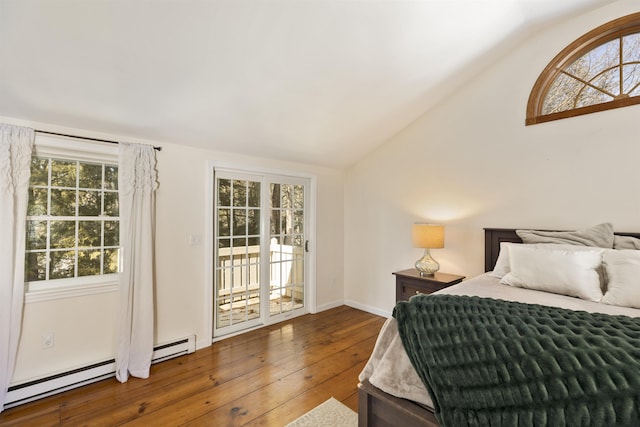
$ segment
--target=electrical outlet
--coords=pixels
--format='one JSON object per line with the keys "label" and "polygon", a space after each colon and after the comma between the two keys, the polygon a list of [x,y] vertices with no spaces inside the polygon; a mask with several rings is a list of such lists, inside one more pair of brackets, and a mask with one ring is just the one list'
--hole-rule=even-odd
{"label": "electrical outlet", "polygon": [[55,343],[55,334],[53,333],[48,333],[41,336],[42,348],[43,349],[49,349],[54,347]]}

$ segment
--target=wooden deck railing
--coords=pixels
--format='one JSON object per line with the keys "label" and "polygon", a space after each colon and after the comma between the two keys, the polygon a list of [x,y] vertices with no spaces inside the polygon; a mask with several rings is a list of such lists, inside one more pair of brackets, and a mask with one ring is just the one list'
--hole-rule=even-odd
{"label": "wooden deck railing", "polygon": [[[216,269],[217,279],[217,298],[229,297],[233,295],[243,298],[246,291],[258,295],[260,288],[260,245],[246,247],[220,248],[218,252],[219,265]],[[298,246],[282,245],[272,241],[270,245],[269,255],[270,265],[270,288],[276,290],[287,285],[298,284],[303,285],[304,273],[302,269],[304,254],[303,248]],[[300,265],[294,269],[294,264],[298,260]]]}

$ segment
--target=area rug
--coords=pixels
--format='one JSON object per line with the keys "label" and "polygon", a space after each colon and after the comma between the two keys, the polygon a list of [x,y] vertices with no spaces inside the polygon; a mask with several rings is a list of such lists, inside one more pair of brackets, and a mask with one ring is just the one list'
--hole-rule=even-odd
{"label": "area rug", "polygon": [[358,421],[358,417],[356,413],[333,397],[326,401],[287,425],[287,427],[357,427]]}

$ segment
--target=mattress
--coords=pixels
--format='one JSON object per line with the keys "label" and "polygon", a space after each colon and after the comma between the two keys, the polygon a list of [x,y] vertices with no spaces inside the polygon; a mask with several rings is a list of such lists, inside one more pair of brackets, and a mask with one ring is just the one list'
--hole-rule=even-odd
{"label": "mattress", "polygon": [[[390,317],[382,327],[371,356],[359,377],[360,381],[368,380],[371,384],[383,391],[394,396],[414,401],[432,409],[432,401],[424,385],[412,365],[404,349],[399,336],[395,319]],[[441,294],[476,296],[519,302],[537,304],[615,315],[625,315],[633,317],[640,317],[640,309],[608,305],[567,296],[503,285],[499,283],[499,279],[492,277],[488,274],[484,274],[437,292]]]}

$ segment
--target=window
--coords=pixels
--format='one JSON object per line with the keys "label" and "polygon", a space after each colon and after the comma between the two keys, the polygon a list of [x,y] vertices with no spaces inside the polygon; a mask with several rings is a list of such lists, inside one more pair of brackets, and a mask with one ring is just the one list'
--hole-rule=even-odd
{"label": "window", "polygon": [[526,125],[539,123],[632,105],[640,103],[640,12],[610,22],[595,29],[576,40],[556,56],[539,77],[532,90],[527,107]]}
{"label": "window", "polygon": [[82,156],[63,150],[49,150],[40,148],[36,138],[36,152],[32,159],[26,224],[25,255],[25,280],[27,284],[27,292],[51,290],[117,281],[115,274],[119,272],[119,217],[118,194],[118,168],[115,158],[102,159],[98,156]]}

